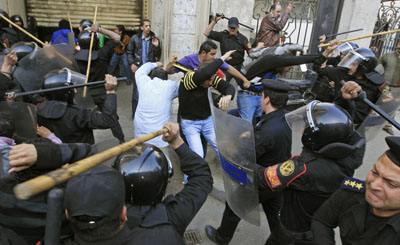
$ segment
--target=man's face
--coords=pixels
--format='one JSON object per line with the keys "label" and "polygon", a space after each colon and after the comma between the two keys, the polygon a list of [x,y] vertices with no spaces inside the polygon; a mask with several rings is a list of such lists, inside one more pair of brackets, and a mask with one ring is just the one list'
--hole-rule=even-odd
{"label": "man's face", "polygon": [[214,61],[215,57],[216,58],[217,51],[216,49],[212,49],[207,53],[203,51],[201,54],[204,58],[203,57],[203,62],[210,62]]}
{"label": "man's face", "polygon": [[151,26],[150,22],[146,21],[145,21],[143,25],[142,27],[141,25],[141,29],[145,36],[149,35],[151,30]]}
{"label": "man's face", "polygon": [[366,179],[366,195],[365,193],[366,200],[373,208],[374,214],[380,216],[388,217],[400,212],[400,167],[393,163],[385,153],[377,162],[369,173]]}
{"label": "man's face", "polygon": [[358,61],[354,61],[351,65],[350,63],[348,74],[350,75],[354,75],[356,73],[359,63]]}
{"label": "man's face", "polygon": [[237,35],[238,34],[239,26],[235,27],[237,28],[228,27],[229,36],[230,35]]}
{"label": "man's face", "polygon": [[272,10],[271,12],[275,17],[276,18],[278,19],[279,18],[281,14],[282,8],[280,5],[276,5],[275,10]]}
{"label": "man's face", "polygon": [[16,24],[21,27],[22,27],[22,22],[21,21],[18,21],[14,23]]}
{"label": "man's face", "polygon": [[209,88],[212,84],[216,76],[216,74],[215,74],[213,75],[212,75],[210,79],[206,80],[203,84],[199,85],[204,88]]}

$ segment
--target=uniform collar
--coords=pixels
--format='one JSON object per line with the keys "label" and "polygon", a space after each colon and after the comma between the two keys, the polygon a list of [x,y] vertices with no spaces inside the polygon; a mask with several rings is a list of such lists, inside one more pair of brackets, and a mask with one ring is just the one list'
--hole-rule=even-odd
{"label": "uniform collar", "polygon": [[286,112],[286,110],[284,109],[278,109],[276,110],[271,112],[267,114],[263,114],[261,117],[261,121],[262,119],[263,121],[271,119],[271,118],[280,116],[285,114]]}

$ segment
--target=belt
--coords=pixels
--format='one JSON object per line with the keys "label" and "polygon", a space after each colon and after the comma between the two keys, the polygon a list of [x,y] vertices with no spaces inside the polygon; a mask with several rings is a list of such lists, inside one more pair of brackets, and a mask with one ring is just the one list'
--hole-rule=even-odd
{"label": "belt", "polygon": [[260,96],[263,94],[261,93],[257,93],[246,90],[238,90],[238,93],[248,94],[249,95],[256,96]]}

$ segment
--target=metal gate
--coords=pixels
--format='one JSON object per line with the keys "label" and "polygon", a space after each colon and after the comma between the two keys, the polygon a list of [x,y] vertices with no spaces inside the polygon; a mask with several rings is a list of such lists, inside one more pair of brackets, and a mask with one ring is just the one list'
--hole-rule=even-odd
{"label": "metal gate", "polygon": [[[393,30],[400,28],[400,1],[389,0],[382,0],[381,5],[379,9],[377,19],[375,24],[374,33]],[[370,48],[376,52],[377,56],[396,50],[395,49],[400,40],[400,33],[395,33],[390,35],[384,35],[371,38]]]}

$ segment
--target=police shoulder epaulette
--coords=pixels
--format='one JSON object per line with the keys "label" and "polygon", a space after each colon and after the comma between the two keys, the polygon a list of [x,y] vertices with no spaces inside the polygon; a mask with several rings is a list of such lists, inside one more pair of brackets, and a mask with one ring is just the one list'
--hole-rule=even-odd
{"label": "police shoulder epaulette", "polygon": [[350,177],[346,177],[343,181],[341,185],[341,189],[345,189],[357,192],[365,192],[365,181],[360,180],[355,178]]}

